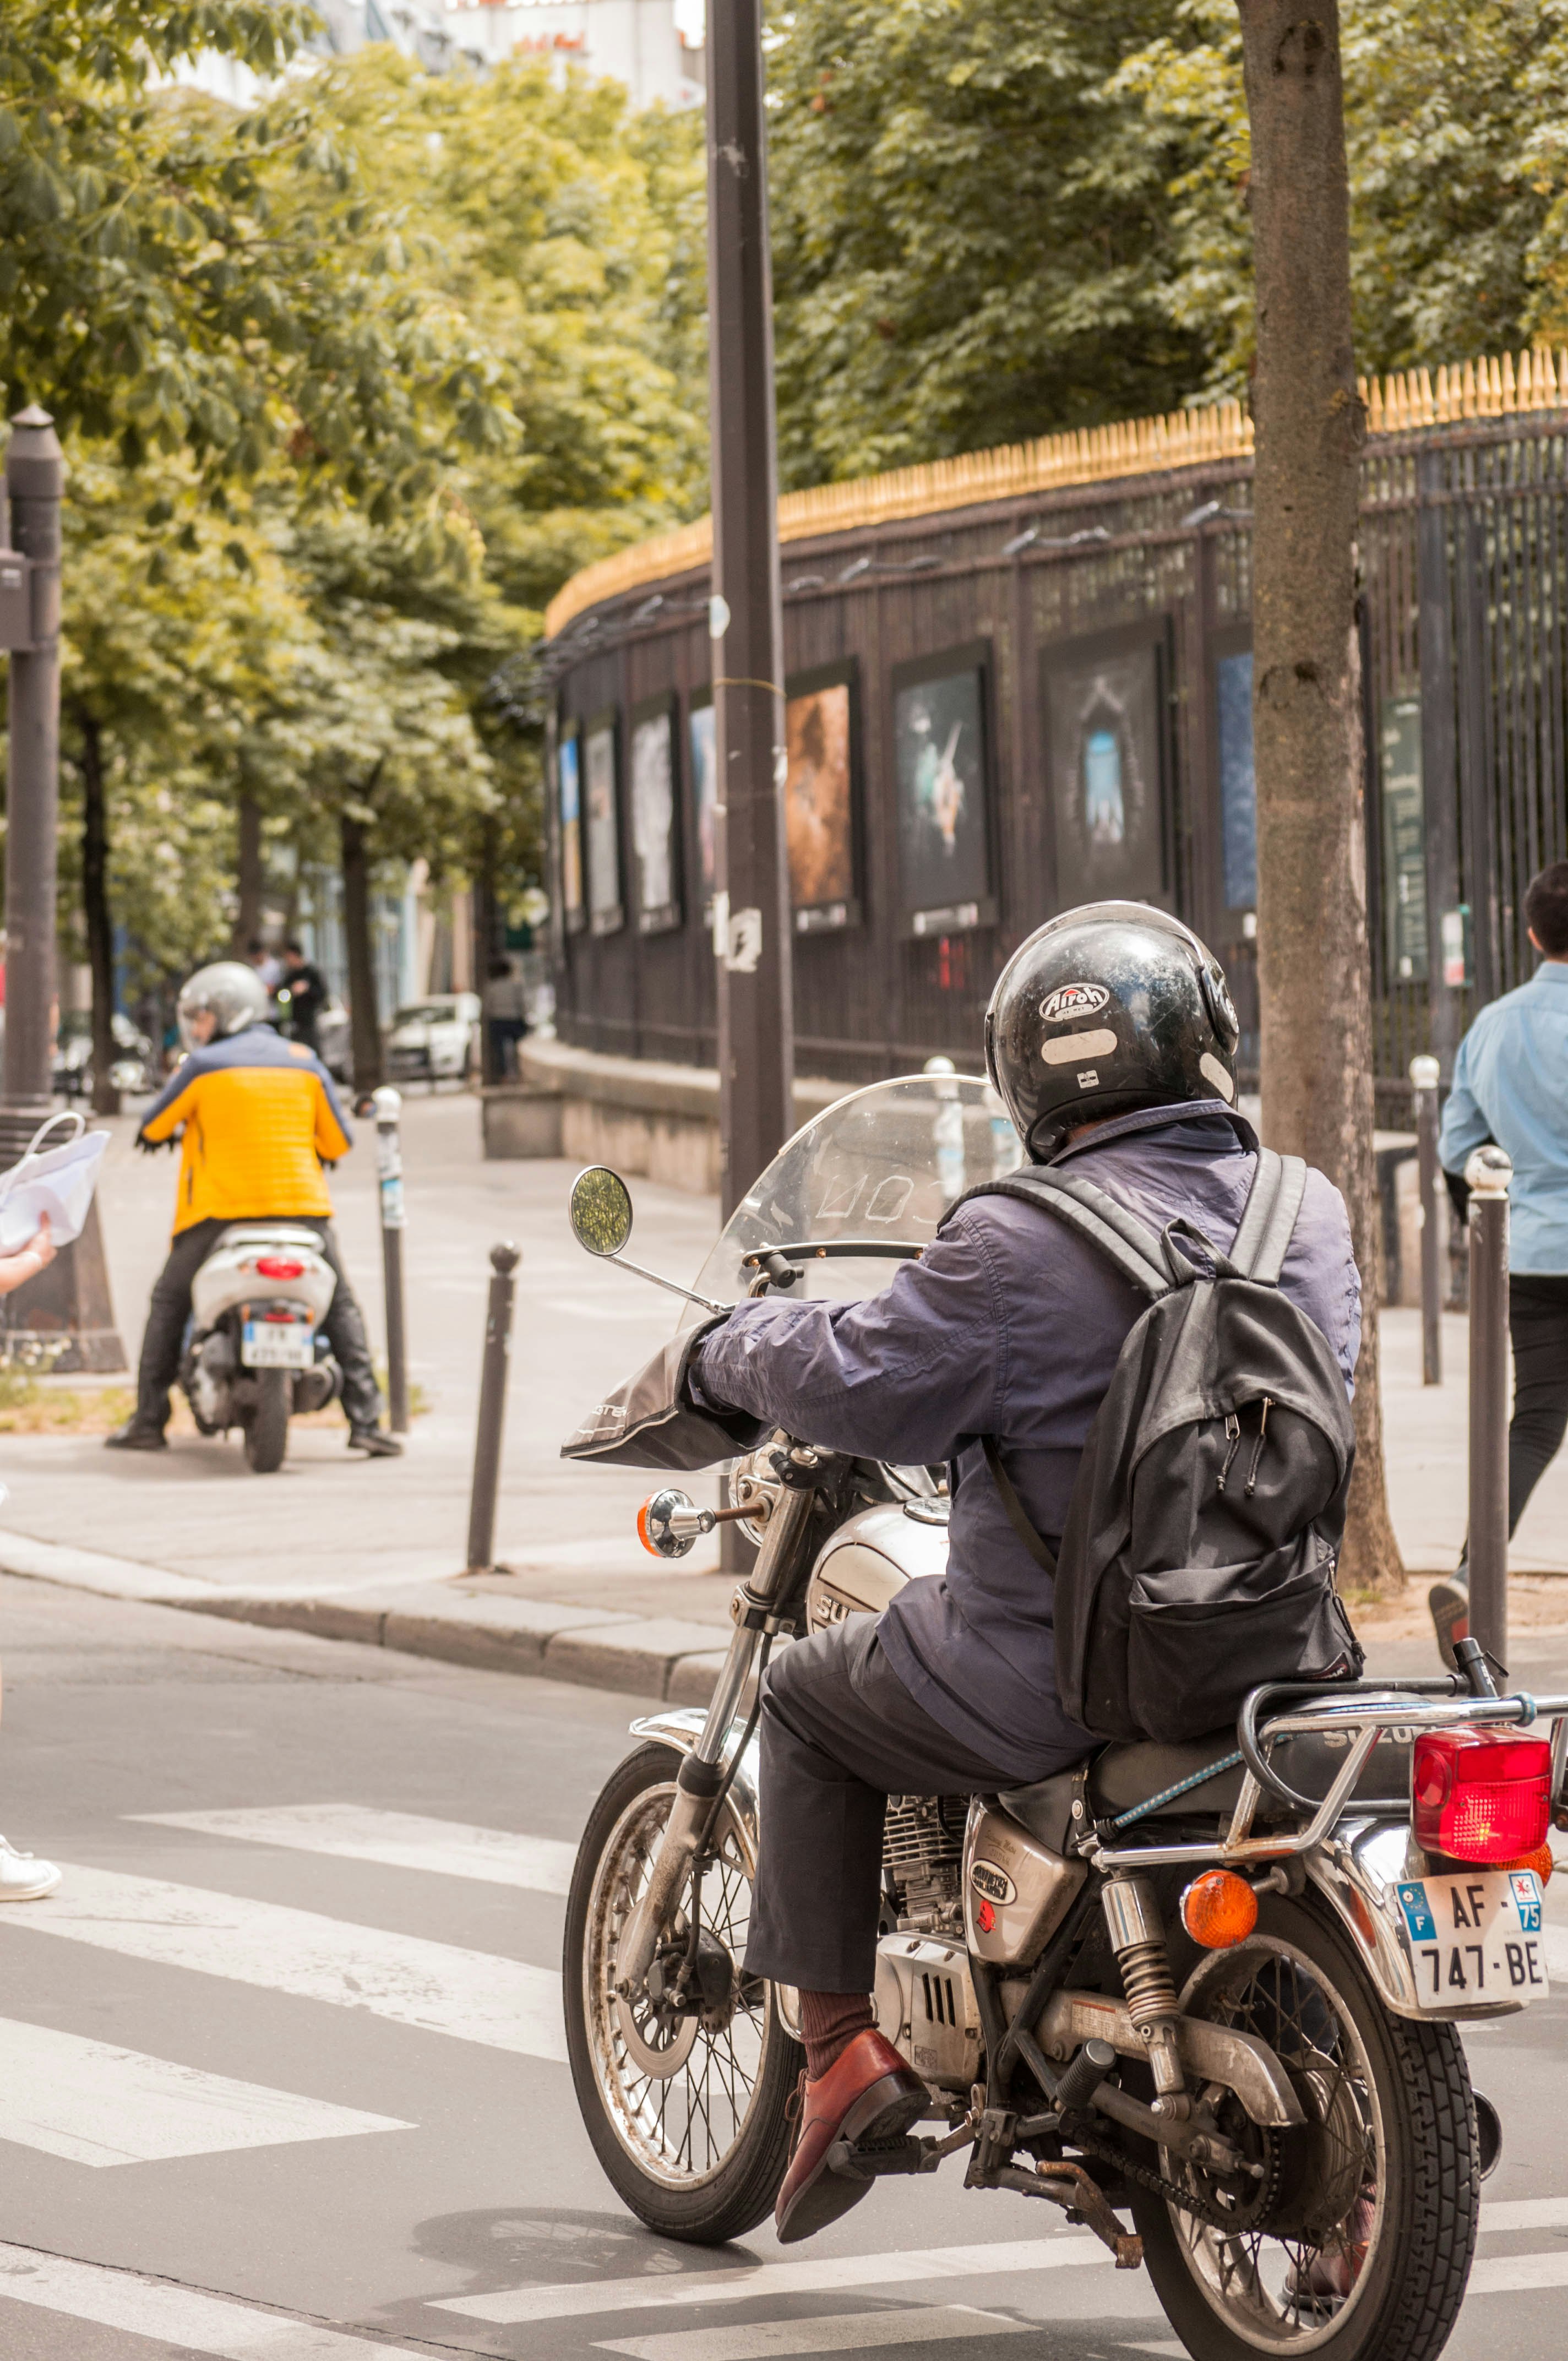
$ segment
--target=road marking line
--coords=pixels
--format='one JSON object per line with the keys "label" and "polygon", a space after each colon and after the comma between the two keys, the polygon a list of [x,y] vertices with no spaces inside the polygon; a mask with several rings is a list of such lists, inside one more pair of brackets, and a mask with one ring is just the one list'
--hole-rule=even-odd
{"label": "road marking line", "polygon": [[1467,2289],[1468,2295],[1541,2290],[1568,2285],[1568,2251],[1477,2261],[1473,2268]]}
{"label": "road marking line", "polygon": [[305,1851],[497,1883],[559,1895],[567,1894],[576,1853],[574,1843],[345,1803],[270,1807],[135,1815],[136,1821]]}
{"label": "road marking line", "polygon": [[369,2342],[326,2326],[253,2309],[236,2301],[141,2278],[130,2273],[15,2246],[0,2245],[0,2297],[226,2361],[362,2361],[378,2355],[385,2361],[420,2361],[413,2348]]}
{"label": "road marking line", "polygon": [[559,1973],[496,1955],[334,1919],[320,1914],[159,1880],[93,1868],[69,1867],[58,1894],[5,1914],[0,1937],[15,1930],[80,1941],[157,1964],[182,1968],[374,2015],[407,2026],[541,2059],[565,2059]]}
{"label": "road marking line", "polygon": [[1037,2333],[1037,2325],[965,2307],[950,2307],[838,2315],[645,2336],[600,2345],[595,2349],[631,2356],[633,2361],[770,2361],[770,2356],[806,2354],[829,2354],[1020,2333],[1027,2326]]}
{"label": "road marking line", "polygon": [[886,2284],[1013,2273],[1112,2262],[1106,2249],[1092,2236],[1059,2235],[1056,2237],[924,2250],[907,2250],[571,2284],[524,2287],[434,2302],[430,2307],[499,2324],[525,2324],[553,2319],[817,2293]]}
{"label": "road marking line", "polygon": [[75,2035],[16,2020],[0,2020],[0,2138],[86,2166],[105,2167],[412,2128],[408,2123],[232,2079]]}
{"label": "road marking line", "polygon": [[1483,2195],[1480,2217],[1480,2229],[1483,2234],[1513,2232],[1568,2226],[1568,2197],[1491,2202]]}

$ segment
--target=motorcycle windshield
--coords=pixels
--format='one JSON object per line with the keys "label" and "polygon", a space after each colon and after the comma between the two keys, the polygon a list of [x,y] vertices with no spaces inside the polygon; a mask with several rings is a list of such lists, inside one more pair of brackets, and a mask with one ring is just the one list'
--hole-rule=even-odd
{"label": "motorcycle windshield", "polygon": [[[696,1292],[718,1302],[740,1301],[758,1274],[742,1258],[769,1248],[826,1246],[832,1252],[800,1257],[804,1276],[789,1299],[862,1300],[889,1285],[900,1264],[889,1247],[918,1248],[930,1241],[949,1205],[968,1189],[1015,1170],[1023,1159],[1020,1141],[996,1093],[979,1078],[922,1075],[878,1082],[844,1096],[806,1125],[787,1142],[733,1213],[696,1280]],[[689,1306],[680,1322],[683,1329],[709,1315]]]}

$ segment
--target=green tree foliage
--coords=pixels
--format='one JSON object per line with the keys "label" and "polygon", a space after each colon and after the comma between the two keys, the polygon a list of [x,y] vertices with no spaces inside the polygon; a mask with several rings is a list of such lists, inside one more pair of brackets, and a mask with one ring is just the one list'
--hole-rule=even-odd
{"label": "green tree foliage", "polygon": [[1126,57],[1168,29],[1170,0],[788,0],[777,17],[770,66],[782,473],[790,483],[848,476],[1170,406],[1202,376],[1203,339],[1174,314],[1166,292],[1178,261],[1163,181],[1141,153],[1111,168],[1102,93]]}

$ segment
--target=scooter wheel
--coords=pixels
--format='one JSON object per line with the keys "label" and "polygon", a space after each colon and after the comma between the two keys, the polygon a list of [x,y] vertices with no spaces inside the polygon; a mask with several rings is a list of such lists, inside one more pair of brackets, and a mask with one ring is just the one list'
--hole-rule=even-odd
{"label": "scooter wheel", "polygon": [[245,1449],[247,1465],[256,1473],[274,1473],[281,1465],[286,1454],[291,1402],[291,1378],[286,1369],[263,1369],[258,1373],[256,1409],[245,1428]]}

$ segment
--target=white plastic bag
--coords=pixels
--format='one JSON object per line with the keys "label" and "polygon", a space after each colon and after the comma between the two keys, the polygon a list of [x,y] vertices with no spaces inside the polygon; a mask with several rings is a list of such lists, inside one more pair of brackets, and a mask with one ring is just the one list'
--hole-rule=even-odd
{"label": "white plastic bag", "polygon": [[[61,1111],[41,1122],[21,1160],[0,1175],[0,1255],[15,1255],[28,1244],[47,1214],[54,1245],[62,1246],[79,1236],[85,1224],[110,1135],[105,1129],[89,1132],[80,1113]],[[61,1122],[75,1125],[73,1136],[57,1147],[40,1150],[39,1142]]]}

